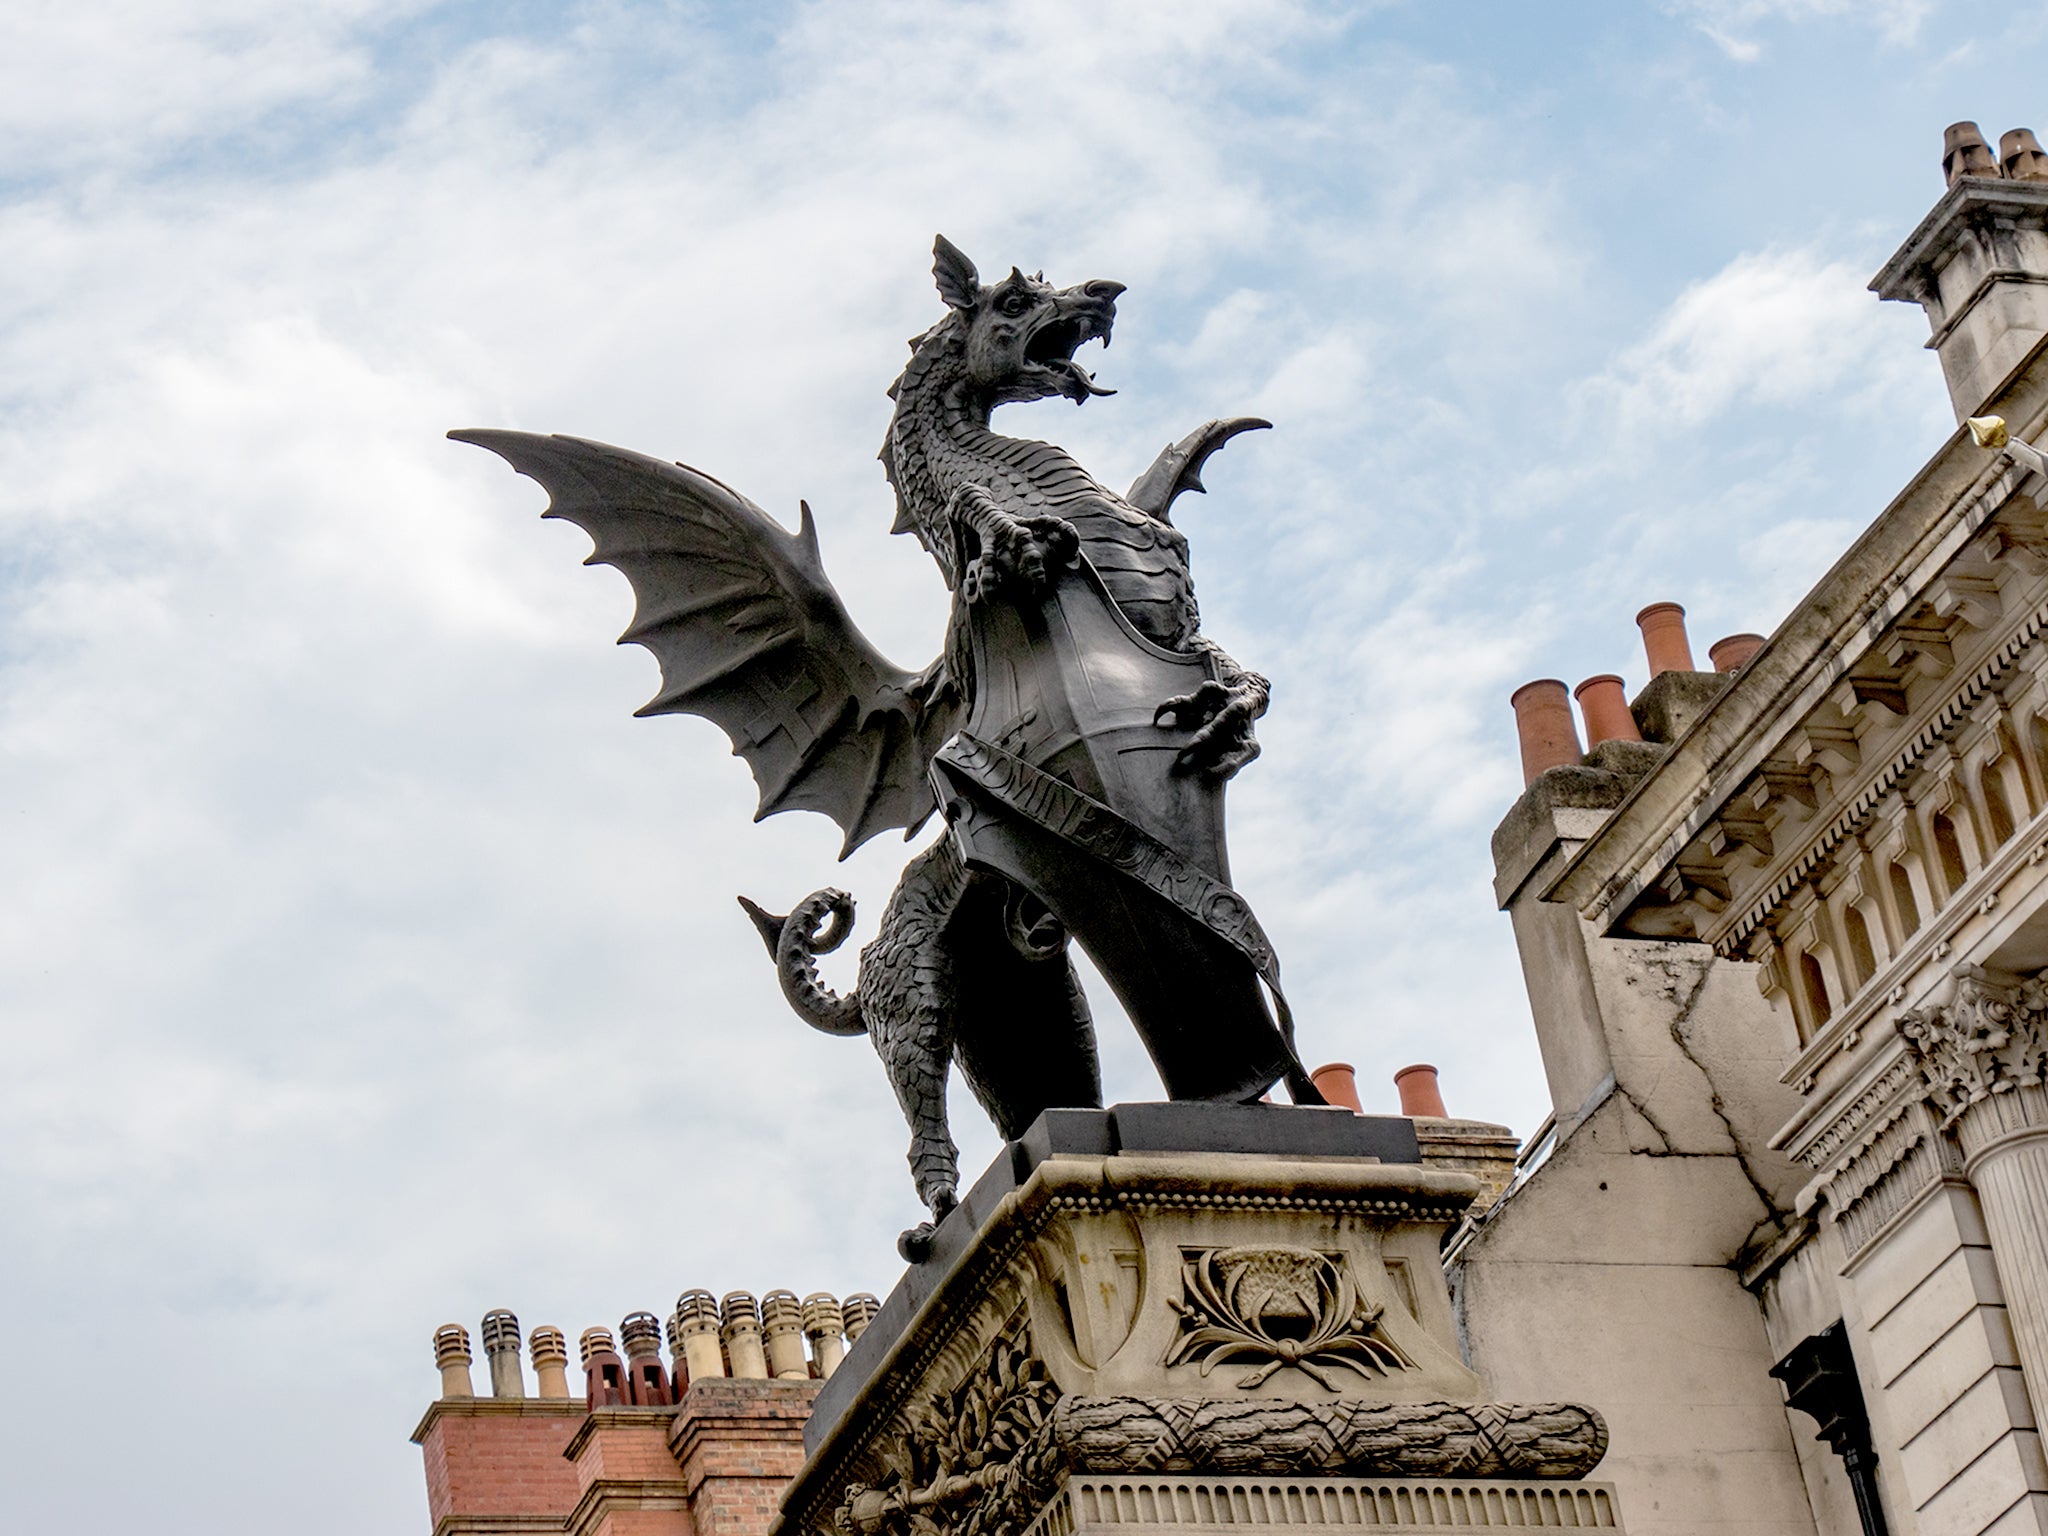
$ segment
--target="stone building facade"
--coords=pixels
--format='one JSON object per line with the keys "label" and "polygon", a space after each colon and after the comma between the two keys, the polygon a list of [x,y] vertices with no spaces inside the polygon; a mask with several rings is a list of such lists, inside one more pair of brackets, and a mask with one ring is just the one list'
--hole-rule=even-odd
{"label": "stone building facade", "polygon": [[[1412,1251],[1389,1298],[1422,1327],[1406,1353],[1448,1350],[1424,1406],[1357,1411],[1459,1423],[1473,1446],[1437,1480],[1267,1478],[1236,1505],[1182,1488],[1208,1516],[1116,1516],[1117,1489],[1072,1482],[1031,1525],[1057,1536],[1096,1522],[1132,1524],[1593,1525],[1668,1536],[1954,1536],[2048,1530],[2048,1473],[2035,1406],[2048,1400],[2048,461],[2031,445],[2048,439],[2048,158],[2024,130],[1991,145],[1965,123],[1948,130],[1945,194],[1870,285],[1880,298],[1921,304],[1961,426],[1772,634],[1728,637],[1697,667],[1675,603],[1640,614],[1652,678],[1634,700],[1611,678],[1539,682],[1514,695],[1528,788],[1493,835],[1497,890],[1521,957],[1554,1112],[1523,1149],[1503,1128],[1448,1119],[1426,1073],[1402,1081],[1415,1172],[1387,1178],[1465,1212],[1430,1265]],[[866,1434],[855,1375],[966,1397],[986,1340],[907,1355],[894,1338],[947,1283],[910,1275],[892,1299],[684,1294],[666,1332],[646,1313],[582,1336],[583,1390],[572,1392],[562,1333],[533,1330],[530,1396],[510,1313],[484,1319],[490,1395],[474,1395],[469,1334],[452,1324],[434,1341],[444,1386],[419,1425],[434,1536],[760,1536],[830,1502],[825,1433],[844,1449]],[[1515,1459],[1511,1427],[1564,1405],[1587,1404],[1599,1484],[1452,1484],[1488,1457]],[[911,1530],[967,1488],[957,1468],[901,1495],[832,1485],[859,1531]],[[1060,1179],[1101,1177],[1092,1143],[954,1218],[999,1227]],[[1020,1281],[1040,1334],[1073,1332],[1078,1314],[1046,1257]],[[1098,1366],[1048,1354],[1047,1412],[1084,1414]],[[958,1333],[983,1305],[979,1290],[935,1323],[925,1307],[915,1328]],[[1287,1175],[1297,1184],[1378,1178],[1309,1160]],[[1397,1269],[1383,1245],[1345,1260],[1374,1285]],[[1346,1068],[1319,1072],[1326,1094],[1357,1109]],[[827,1382],[877,1315],[883,1322],[837,1388]],[[1143,1303],[1127,1298],[1114,1328],[1139,1336]],[[990,1311],[995,1360],[1019,1344]],[[1315,1258],[1326,1240],[1296,1233],[1285,1251]]]}
{"label": "stone building facade", "polygon": [[2048,462],[2030,447],[2048,424],[2048,162],[2024,130],[1992,149],[1972,124],[1948,130],[1945,194],[1870,285],[1879,297],[1923,305],[1961,426],[1767,640],[1738,636],[1715,647],[1716,670],[1696,670],[1673,604],[1641,615],[1654,678],[1633,702],[1607,677],[1577,690],[1591,745],[1581,752],[1564,684],[1545,680],[1516,693],[1528,790],[1494,835],[1498,898],[1514,924],[1554,1107],[1533,1171],[1460,1237],[1449,1263],[1471,1359],[1503,1394],[1530,1380],[1600,1407],[1614,1430],[1605,1466],[1637,1531],[1951,1535],[2048,1530],[2048,1481],[2035,1408],[2048,1400],[2048,512]]}

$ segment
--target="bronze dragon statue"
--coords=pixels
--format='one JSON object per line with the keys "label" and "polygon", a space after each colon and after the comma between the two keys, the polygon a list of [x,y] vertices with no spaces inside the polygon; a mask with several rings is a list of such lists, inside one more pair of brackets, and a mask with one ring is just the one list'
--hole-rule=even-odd
{"label": "bronze dragon statue", "polygon": [[1253,759],[1269,686],[1201,634],[1184,536],[1169,520],[1176,496],[1197,490],[1207,457],[1258,419],[1214,420],[1167,450],[1124,496],[1106,489],[1058,446],[994,433],[990,415],[1001,403],[1105,395],[1073,355],[1088,340],[1109,344],[1121,284],[1097,280],[1062,289],[1015,269],[992,286],[941,236],[933,271],[948,313],[912,346],[881,457],[897,503],[893,532],[912,532],[935,559],[952,599],[942,655],[918,673],[893,666],[857,630],[824,572],[808,504],[794,534],[730,488],[695,470],[579,439],[479,429],[449,435],[491,449],[549,491],[548,516],[574,521],[635,588],[636,616],[620,640],[647,646],[662,665],[662,691],[638,713],[692,712],[719,724],[751,767],[761,793],[757,818],[798,807],[830,814],[846,835],[841,857],[884,829],[916,830],[943,808],[947,832],[910,862],[862,959],[853,995],[831,993],[814,966],[852,931],[853,899],[827,888],[780,917],[740,898],[773,954],[786,1000],[822,1032],[871,1037],[912,1132],[909,1163],[932,1221],[903,1235],[905,1257],[918,1258],[957,1197],[959,1171],[945,1110],[945,1080],[954,1063],[1004,1136],[1017,1137],[1046,1108],[1100,1105],[1093,1025],[1067,949],[1078,938],[1120,995],[1174,1098],[1254,1099],[1284,1077],[1297,1102],[1321,1102],[1300,1066],[1270,944],[1229,882],[1222,823],[1222,784]]}

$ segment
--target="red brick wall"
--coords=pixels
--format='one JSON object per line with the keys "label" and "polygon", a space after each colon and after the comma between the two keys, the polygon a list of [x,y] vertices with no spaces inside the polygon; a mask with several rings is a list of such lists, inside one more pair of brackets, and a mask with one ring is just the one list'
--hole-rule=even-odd
{"label": "red brick wall", "polygon": [[422,1446],[432,1528],[439,1531],[450,1518],[523,1516],[566,1518],[582,1491],[574,1468],[563,1458],[563,1450],[585,1417],[581,1402],[554,1400],[475,1398],[437,1400],[412,1438]]}
{"label": "red brick wall", "polygon": [[581,1536],[766,1536],[787,1484],[804,1462],[802,1435],[819,1383],[805,1381],[715,1379],[693,1384],[679,1408],[602,1408],[587,1412],[582,1401],[477,1398],[435,1402],[413,1438],[422,1445],[433,1528],[444,1536],[462,1536],[471,1517],[532,1520],[532,1530],[559,1529]]}

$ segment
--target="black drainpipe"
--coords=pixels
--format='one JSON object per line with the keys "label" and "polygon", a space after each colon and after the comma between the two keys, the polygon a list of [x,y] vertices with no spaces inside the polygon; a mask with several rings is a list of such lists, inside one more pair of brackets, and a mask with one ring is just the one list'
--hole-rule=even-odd
{"label": "black drainpipe", "polygon": [[1869,1420],[1843,1324],[1839,1321],[1804,1340],[1769,1370],[1785,1386],[1788,1406],[1812,1418],[1818,1426],[1816,1438],[1826,1443],[1842,1461],[1854,1495],[1864,1536],[1889,1536],[1876,1479],[1877,1457],[1871,1442]]}

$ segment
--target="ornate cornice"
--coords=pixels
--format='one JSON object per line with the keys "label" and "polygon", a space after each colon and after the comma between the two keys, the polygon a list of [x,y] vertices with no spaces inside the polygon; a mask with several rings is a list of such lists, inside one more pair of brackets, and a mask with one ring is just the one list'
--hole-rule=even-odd
{"label": "ornate cornice", "polygon": [[[1740,958],[1744,941],[1803,883],[1830,858],[1846,840],[1864,830],[1881,802],[1943,741],[1956,732],[1985,694],[1993,692],[2021,655],[2048,626],[2048,604],[2035,608],[2009,637],[1972,670],[1957,689],[1883,763],[1827,825],[1806,840],[1801,849],[1759,893],[1746,899],[1720,931],[1703,934],[1723,958]],[[2002,479],[1995,488],[2010,496],[2012,485]]]}

